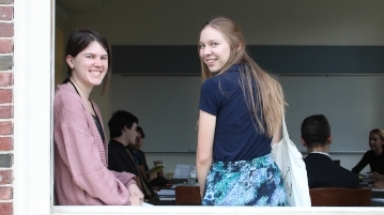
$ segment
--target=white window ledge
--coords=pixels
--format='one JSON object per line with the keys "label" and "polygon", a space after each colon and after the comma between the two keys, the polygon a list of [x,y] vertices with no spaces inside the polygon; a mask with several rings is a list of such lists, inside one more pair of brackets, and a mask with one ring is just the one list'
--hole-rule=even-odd
{"label": "white window ledge", "polygon": [[58,214],[62,215],[67,214],[79,214],[84,215],[89,214],[114,214],[118,215],[123,214],[167,214],[171,215],[175,214],[194,214],[198,215],[205,214],[230,214],[234,215],[247,214],[281,215],[296,214],[314,214],[319,215],[348,214],[361,215],[359,214],[368,215],[382,215],[384,212],[384,208],[379,207],[375,208],[371,207],[347,207],[343,208],[333,207],[318,207],[306,208],[284,207],[269,208],[267,207],[218,207],[196,206],[166,206],[144,207],[127,206],[123,207],[115,206],[74,206],[57,206],[52,209],[52,214]]}

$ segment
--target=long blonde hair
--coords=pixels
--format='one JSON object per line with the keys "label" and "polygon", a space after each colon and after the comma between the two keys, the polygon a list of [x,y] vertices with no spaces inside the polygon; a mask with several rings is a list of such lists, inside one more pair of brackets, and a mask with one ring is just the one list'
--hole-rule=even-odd
{"label": "long blonde hair", "polygon": [[[240,72],[241,76],[241,84],[248,108],[260,129],[259,133],[265,133],[271,138],[280,127],[284,114],[284,106],[285,104],[283,92],[281,86],[278,81],[258,66],[256,62],[246,53],[245,46],[245,40],[240,26],[232,20],[225,17],[218,17],[209,21],[203,26],[202,30],[208,26],[212,27],[222,33],[228,42],[231,48],[231,51],[229,59],[225,66],[216,74],[219,75],[225,72],[231,65],[238,63],[245,63],[244,71]],[[202,77],[203,81],[212,76],[212,74],[200,56],[202,72]],[[257,90],[257,93],[254,92],[254,86]]]}

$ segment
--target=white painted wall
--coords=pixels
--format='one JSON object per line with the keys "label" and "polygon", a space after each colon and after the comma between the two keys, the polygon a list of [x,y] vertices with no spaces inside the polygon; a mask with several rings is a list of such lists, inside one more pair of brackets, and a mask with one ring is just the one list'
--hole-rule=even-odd
{"label": "white painted wall", "polygon": [[[237,21],[242,27],[248,44],[257,45],[371,45],[380,46],[384,45],[384,0],[295,0],[241,0],[237,1],[227,0],[196,0],[192,1],[166,0],[159,1],[153,0],[138,1],[130,0],[102,0],[103,11],[98,12],[78,13],[68,12],[68,32],[82,28],[92,28],[101,32],[106,35],[111,45],[196,45],[200,28],[207,20],[216,15],[225,15]],[[166,172],[173,170],[176,163],[194,164],[194,154],[167,154],[167,165]],[[110,93],[102,97],[97,96],[98,90],[92,94],[101,109],[105,126],[111,114],[110,103],[111,105]],[[335,159],[341,159],[341,165],[350,170],[358,161],[363,154],[334,154]],[[163,154],[147,154],[149,163]],[[130,96],[127,92],[122,92],[124,97]],[[147,59],[149,64],[151,59]]]}

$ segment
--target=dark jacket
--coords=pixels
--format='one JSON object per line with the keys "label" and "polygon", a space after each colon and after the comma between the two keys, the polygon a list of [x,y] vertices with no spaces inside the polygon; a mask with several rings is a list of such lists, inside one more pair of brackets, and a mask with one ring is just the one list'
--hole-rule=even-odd
{"label": "dark jacket", "polygon": [[359,182],[358,175],[334,163],[329,156],[323,154],[317,153],[310,153],[304,160],[306,165],[308,180],[309,188],[335,187],[344,188],[358,188]]}
{"label": "dark jacket", "polygon": [[[144,193],[146,199],[150,199],[151,198],[155,195],[152,188],[146,181],[144,177],[146,176],[141,176],[132,158],[127,154],[125,146],[121,143],[117,141],[112,139],[109,143],[108,146],[108,168],[115,171],[120,172],[128,172],[132,173],[136,175],[136,177],[139,177],[141,182],[141,187],[143,187],[143,193]],[[149,189],[145,189],[144,187],[146,187]]]}

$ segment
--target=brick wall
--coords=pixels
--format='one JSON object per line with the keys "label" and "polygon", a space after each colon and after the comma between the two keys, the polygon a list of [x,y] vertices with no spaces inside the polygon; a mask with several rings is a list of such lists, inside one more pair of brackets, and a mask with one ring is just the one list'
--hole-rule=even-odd
{"label": "brick wall", "polygon": [[13,85],[13,44],[14,28],[13,17],[14,11],[13,0],[0,0],[0,215],[8,215],[13,214]]}

